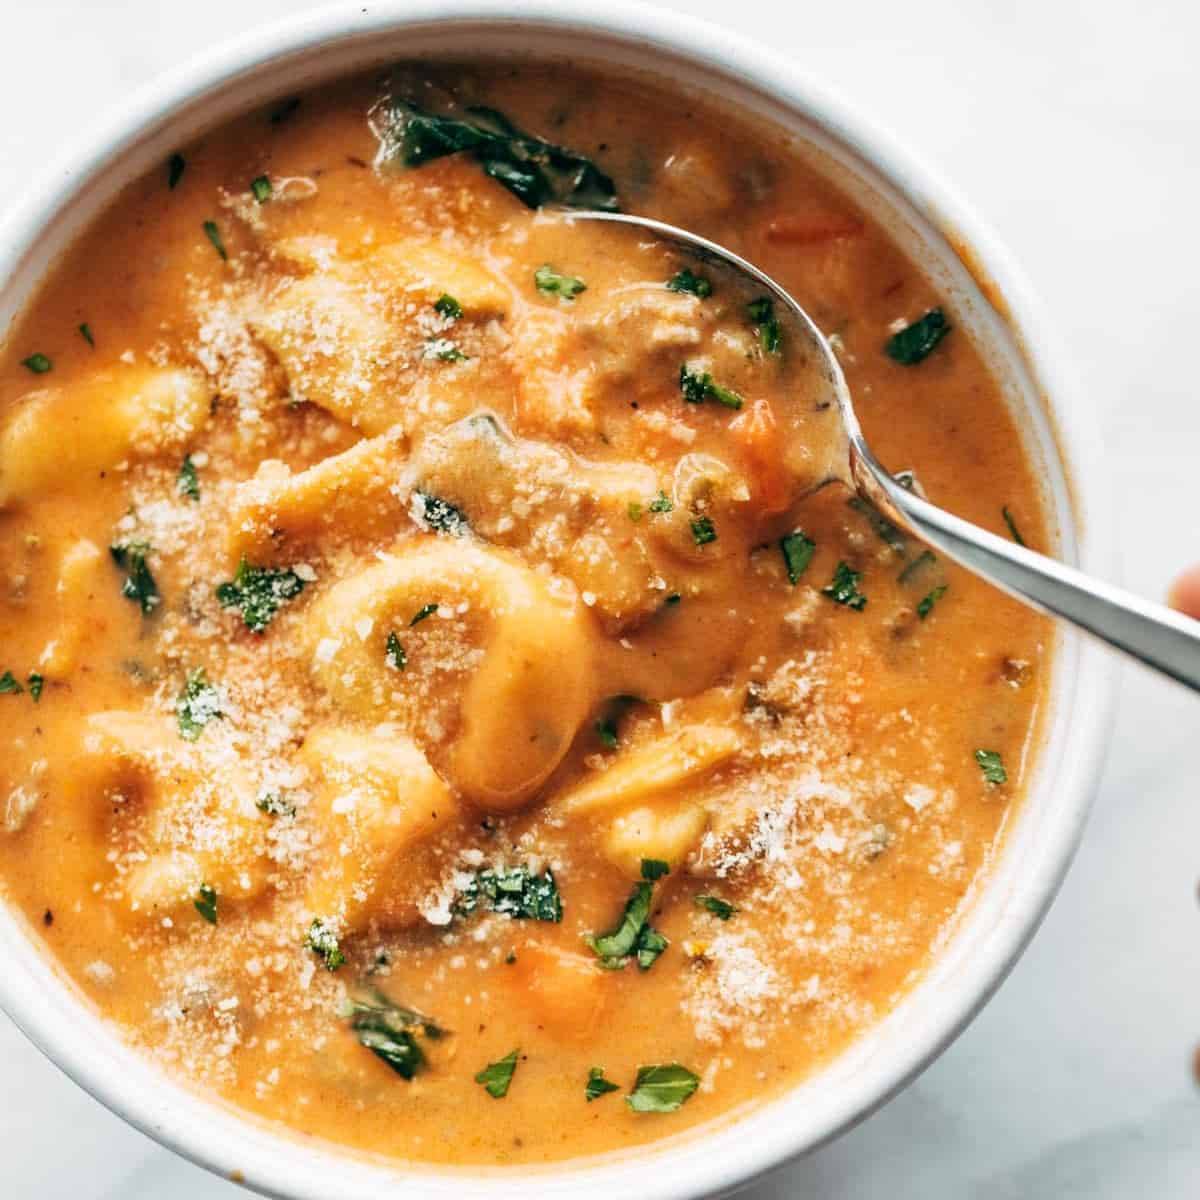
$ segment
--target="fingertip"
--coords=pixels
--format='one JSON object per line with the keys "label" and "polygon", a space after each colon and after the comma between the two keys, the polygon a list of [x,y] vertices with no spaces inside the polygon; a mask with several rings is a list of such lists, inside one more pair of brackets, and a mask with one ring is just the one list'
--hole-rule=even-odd
{"label": "fingertip", "polygon": [[1200,619],[1200,564],[1190,568],[1178,576],[1172,585],[1168,594],[1168,603],[1174,608],[1194,618]]}

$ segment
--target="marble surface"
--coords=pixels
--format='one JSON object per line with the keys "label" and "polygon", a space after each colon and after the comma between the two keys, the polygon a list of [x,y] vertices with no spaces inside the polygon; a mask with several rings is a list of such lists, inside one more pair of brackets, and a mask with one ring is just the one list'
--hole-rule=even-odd
{"label": "marble surface", "polygon": [[[969,196],[1021,259],[1060,330],[1106,435],[1126,582],[1158,596],[1183,558],[1200,556],[1195,518],[1200,416],[1193,377],[1200,299],[1193,266],[1200,262],[1200,81],[1193,60],[1200,10],[1171,0],[1141,0],[1135,11],[1113,0],[924,0],[919,6],[874,0],[819,5],[763,0],[747,9],[714,0],[681,0],[674,6],[734,26],[739,11],[753,13],[750,29],[904,136]],[[1200,707],[1183,691],[1127,665],[1105,779],[1077,861],[1040,934],[988,1008],[951,1049],[906,1092],[855,1131],[746,1193],[758,1200],[847,1198],[1116,1200],[1138,1194],[1169,1200],[1200,1196],[1200,1094],[1189,1065],[1200,1036],[1199,802],[1189,750],[1200,726]],[[213,0],[187,5],[150,0],[0,0],[6,50],[0,86],[0,205],[18,196],[29,173],[92,112],[203,47],[302,6],[291,0]],[[127,1127],[67,1081],[0,1016],[0,1144],[7,1148],[0,1192],[14,1200],[223,1200],[246,1194],[177,1159]]]}

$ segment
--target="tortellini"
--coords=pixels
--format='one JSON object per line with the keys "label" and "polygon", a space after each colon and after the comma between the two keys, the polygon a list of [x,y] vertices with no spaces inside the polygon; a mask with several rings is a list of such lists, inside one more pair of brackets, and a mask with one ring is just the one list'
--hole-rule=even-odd
{"label": "tortellini", "polygon": [[18,402],[0,434],[0,506],[8,506],[38,494],[88,486],[97,474],[128,461],[180,451],[208,418],[211,395],[201,375],[181,369],[131,367],[94,376],[81,382],[34,391]]}
{"label": "tortellini", "polygon": [[195,901],[202,884],[212,888],[222,900],[246,900],[259,894],[267,884],[266,827],[243,769],[236,760],[216,771],[161,717],[136,712],[113,711],[94,714],[85,725],[84,750],[91,763],[89,788],[102,795],[121,794],[139,809],[140,837],[144,839],[145,857],[122,879],[130,910],[154,918]]}
{"label": "tortellini", "polygon": [[316,918],[335,923],[341,930],[354,931],[374,920],[385,925],[406,923],[417,916],[416,902],[435,881],[437,857],[430,845],[431,836],[450,825],[458,813],[458,803],[418,748],[395,730],[381,729],[365,732],[330,726],[318,728],[307,737],[300,756],[315,781],[312,800],[306,811],[317,847],[317,861],[306,896],[307,910]]}
{"label": "tortellini", "polygon": [[[388,631],[407,631],[416,613],[429,603],[463,609],[475,626],[481,655],[462,688],[458,709],[458,727],[447,749],[427,744],[426,750],[461,794],[481,806],[502,810],[524,805],[558,765],[595,700],[595,635],[590,615],[571,585],[533,571],[500,550],[486,549],[462,537],[447,534],[405,542],[394,553],[331,588],[312,608],[306,625],[315,676],[342,709],[365,719],[386,720],[393,714],[393,692],[404,693],[406,681],[421,678],[389,664],[385,648]],[[408,696],[409,705],[423,701],[420,694]]]}

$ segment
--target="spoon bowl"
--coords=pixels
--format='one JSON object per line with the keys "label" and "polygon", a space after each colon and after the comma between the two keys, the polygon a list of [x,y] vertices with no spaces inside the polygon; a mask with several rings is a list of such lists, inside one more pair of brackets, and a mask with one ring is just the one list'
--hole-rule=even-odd
{"label": "spoon bowl", "polygon": [[833,347],[805,309],[765,271],[729,249],[689,230],[647,217],[612,211],[570,210],[564,219],[601,221],[643,230],[700,261],[726,269],[764,289],[783,307],[811,356],[810,362],[839,414],[842,445],[834,448],[833,470],[824,482],[842,481],[892,522],[968,570],[1035,609],[1059,617],[1156,670],[1200,692],[1200,622],[1065,565],[1014,540],[1009,541],[941,509],[888,471],[873,453],[863,433],[848,386]]}

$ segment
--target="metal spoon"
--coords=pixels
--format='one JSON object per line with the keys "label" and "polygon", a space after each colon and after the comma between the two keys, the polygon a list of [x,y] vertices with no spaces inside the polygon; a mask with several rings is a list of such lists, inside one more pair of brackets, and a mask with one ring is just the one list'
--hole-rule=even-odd
{"label": "metal spoon", "polygon": [[800,333],[810,344],[815,362],[835,397],[846,441],[847,462],[837,477],[877,507],[888,519],[964,567],[1036,609],[1059,616],[1140,661],[1200,692],[1200,623],[993,534],[947,512],[897,482],[872,453],[864,437],[839,363],[827,339],[796,300],[766,273],[728,249],[687,230],[649,218],[622,213],[580,210],[569,213],[569,220],[595,220],[641,228],[686,250],[692,256],[733,270],[763,286],[791,314]]}

